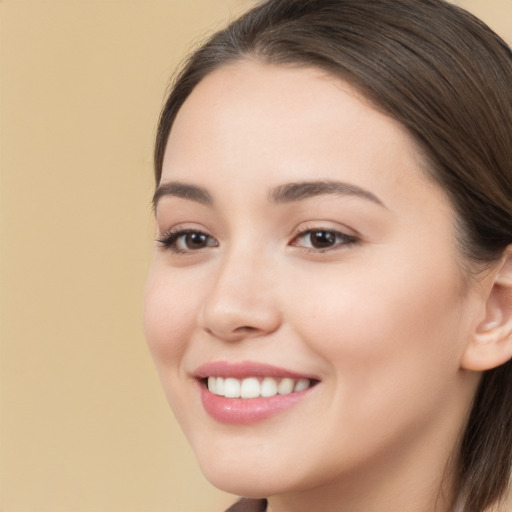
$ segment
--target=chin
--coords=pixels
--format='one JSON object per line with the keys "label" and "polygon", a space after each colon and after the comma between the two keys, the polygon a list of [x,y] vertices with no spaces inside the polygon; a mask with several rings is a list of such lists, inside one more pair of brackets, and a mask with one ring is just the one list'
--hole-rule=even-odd
{"label": "chin", "polygon": [[259,457],[247,450],[246,452],[236,449],[226,453],[222,451],[216,451],[205,458],[204,451],[199,458],[199,465],[206,479],[214,486],[221,490],[231,494],[248,498],[262,498],[294,492],[303,491],[316,484],[321,484],[324,480],[323,468],[317,475],[311,472],[308,464],[297,464],[296,459],[292,462],[281,454],[267,454],[271,457],[263,457],[260,450]]}
{"label": "chin", "polygon": [[231,464],[221,457],[217,457],[215,462],[199,460],[199,464],[202,471],[207,480],[214,486],[228,493],[249,498],[262,498],[281,493],[286,492],[287,484],[282,477],[276,476],[276,469],[268,468],[268,471],[258,463],[254,463],[250,458],[245,458],[238,464]]}
{"label": "chin", "polygon": [[228,493],[249,498],[263,498],[278,493],[276,482],[271,483],[266,481],[268,479],[258,471],[252,471],[248,468],[242,472],[238,468],[232,469],[223,467],[220,463],[218,468],[204,468],[201,466],[203,473],[209,482],[214,486]]}

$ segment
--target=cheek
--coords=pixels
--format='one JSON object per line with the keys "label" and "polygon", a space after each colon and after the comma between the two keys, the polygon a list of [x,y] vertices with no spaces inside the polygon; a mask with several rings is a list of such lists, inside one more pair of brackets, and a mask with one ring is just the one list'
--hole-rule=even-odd
{"label": "cheek", "polygon": [[190,293],[190,287],[180,285],[179,280],[154,264],[147,281],[144,299],[143,320],[146,339],[168,402],[175,416],[185,433],[190,431],[188,410],[191,402],[190,389],[184,388],[182,384],[188,380],[183,366],[183,362],[195,323],[195,314],[197,301],[193,299],[195,294]]}
{"label": "cheek", "polygon": [[[367,275],[368,279],[346,276],[342,279],[318,280],[309,284],[307,294],[294,302],[294,320],[299,336],[315,355],[327,362],[324,384],[330,401],[324,406],[322,414],[329,410],[330,420],[325,422],[325,436],[332,440],[331,450],[335,458],[328,457],[335,469],[341,452],[349,459],[364,460],[376,450],[386,449],[404,440],[414,441],[426,427],[440,421],[443,415],[449,416],[460,401],[456,380],[459,367],[457,338],[464,334],[459,324],[460,300],[450,284],[445,287],[421,278],[411,282],[411,278],[396,281],[383,272],[380,277]],[[340,438],[351,440],[348,444]]]}
{"label": "cheek", "polygon": [[194,296],[186,286],[180,286],[179,280],[160,271],[155,264],[149,275],[146,286],[144,301],[143,319],[145,335],[152,355],[159,370],[179,364],[189,338],[191,329],[194,324],[193,320],[197,301],[193,300]]}
{"label": "cheek", "polygon": [[464,337],[458,280],[451,274],[440,276],[434,267],[424,266],[424,273],[405,265],[401,267],[379,268],[379,272],[345,272],[339,269],[307,283],[307,293],[294,302],[292,314],[302,337],[313,351],[329,362],[331,371],[337,384],[337,393],[346,393],[342,401],[357,400],[375,411],[381,407],[377,404],[410,399],[414,401],[426,392],[433,398],[439,399],[444,386],[448,385],[459,369],[459,358]]}

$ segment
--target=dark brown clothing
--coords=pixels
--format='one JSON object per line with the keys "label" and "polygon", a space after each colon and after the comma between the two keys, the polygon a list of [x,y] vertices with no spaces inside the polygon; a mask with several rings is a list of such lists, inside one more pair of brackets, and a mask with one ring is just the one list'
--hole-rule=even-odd
{"label": "dark brown clothing", "polygon": [[252,499],[242,498],[226,510],[225,512],[265,512],[267,507],[267,499]]}

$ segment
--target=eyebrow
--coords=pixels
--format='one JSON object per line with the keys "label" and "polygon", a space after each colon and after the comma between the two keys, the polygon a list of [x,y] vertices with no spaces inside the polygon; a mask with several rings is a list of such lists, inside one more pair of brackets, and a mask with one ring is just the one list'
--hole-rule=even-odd
{"label": "eyebrow", "polygon": [[168,182],[158,186],[153,196],[152,202],[154,210],[156,210],[157,204],[160,198],[164,196],[171,196],[191,200],[207,206],[213,206],[213,200],[209,192],[205,188],[189,184],[178,182]]}
{"label": "eyebrow", "polygon": [[375,195],[367,190],[355,185],[337,181],[313,181],[311,182],[303,182],[284,184],[272,190],[269,196],[270,201],[274,203],[279,204],[303,200],[309,198],[321,195],[354,196],[373,202],[385,208],[384,203]]}
{"label": "eyebrow", "polygon": [[[269,196],[269,202],[276,204],[280,204],[304,200],[310,198],[321,195],[354,196],[373,202],[385,208],[384,203],[375,195],[367,190],[355,185],[337,181],[310,181],[284,184],[277,187],[270,191]],[[209,192],[204,188],[199,186],[174,181],[159,185],[154,194],[152,202],[155,211],[159,200],[162,196],[171,196],[194,201],[207,206],[213,206],[213,199]]]}

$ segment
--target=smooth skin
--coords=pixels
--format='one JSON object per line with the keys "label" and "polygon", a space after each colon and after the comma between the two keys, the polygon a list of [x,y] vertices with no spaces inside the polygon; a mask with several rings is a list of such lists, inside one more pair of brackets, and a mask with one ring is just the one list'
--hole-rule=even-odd
{"label": "smooth skin", "polygon": [[[156,206],[157,236],[157,244],[146,290],[144,319],[147,338],[169,402],[195,452],[205,476],[217,487],[238,495],[268,498],[271,512],[349,511],[353,512],[446,511],[451,479],[444,473],[465,421],[482,370],[503,363],[512,355],[512,349],[504,334],[510,324],[512,268],[508,256],[476,279],[467,277],[456,240],[454,211],[442,189],[429,178],[420,152],[401,125],[379,112],[347,84],[317,69],[275,66],[248,60],[212,72],[196,87],[179,112],[167,143],[161,185],[174,182],[200,188],[200,194],[161,193]],[[227,425],[214,420],[203,410],[194,373],[199,366],[214,361],[266,363],[316,377],[320,381],[299,403],[272,418],[250,425]],[[293,197],[278,195],[292,184],[322,183],[318,190]]]}

